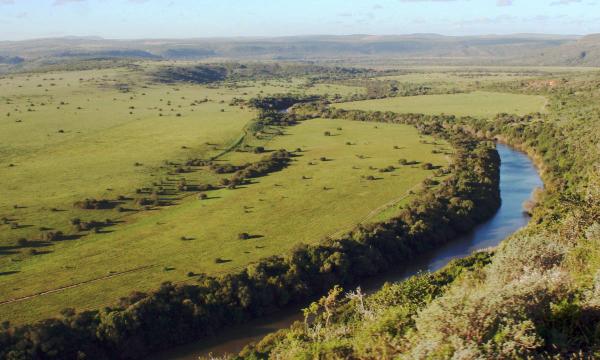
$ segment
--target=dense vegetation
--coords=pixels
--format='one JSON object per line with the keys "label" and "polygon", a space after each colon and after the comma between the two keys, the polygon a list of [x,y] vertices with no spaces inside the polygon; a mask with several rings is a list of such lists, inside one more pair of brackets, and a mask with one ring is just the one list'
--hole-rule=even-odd
{"label": "dense vegetation", "polygon": [[419,124],[423,132],[445,138],[456,148],[449,175],[444,178],[442,186],[433,190],[424,189],[414,202],[389,221],[368,226],[360,226],[338,239],[331,239],[317,245],[303,245],[284,257],[275,256],[249,266],[240,273],[219,277],[201,276],[197,285],[176,285],[165,282],[158,291],[147,294],[138,293],[122,299],[121,306],[79,313],[66,309],[61,318],[50,319],[31,325],[11,327],[7,323],[0,336],[0,356],[12,359],[66,357],[109,358],[117,356],[124,358],[142,357],[150,351],[190,341],[210,334],[226,325],[238,323],[263,314],[300,299],[324,292],[336,284],[350,284],[358,279],[410,261],[413,256],[447,241],[492,215],[499,205],[498,176],[499,158],[491,143],[474,141],[471,136],[460,130],[445,130],[429,120]]}
{"label": "dense vegetation", "polygon": [[209,83],[227,80],[232,81],[283,78],[290,78],[302,76],[309,76],[314,80],[320,80],[327,79],[329,80],[351,78],[359,75],[367,76],[375,74],[375,72],[363,69],[344,67],[334,67],[291,63],[287,64],[250,63],[246,64],[236,63],[225,63],[221,64],[214,64],[187,66],[168,66],[162,67],[155,72],[154,76],[157,81],[173,83],[171,82]]}
{"label": "dense vegetation", "polygon": [[[501,114],[490,120],[480,120],[465,118],[445,119],[437,117],[438,126],[464,129],[481,138],[495,138],[527,151],[541,167],[546,184],[544,194],[538,194],[532,206],[533,220],[528,227],[507,239],[496,249],[488,264],[452,280],[442,291],[431,282],[441,274],[419,276],[382,290],[368,298],[352,291],[344,298],[337,289],[305,311],[306,321],[266,338],[258,346],[248,348],[239,356],[245,358],[420,358],[597,358],[600,354],[599,268],[600,262],[600,151],[597,135],[600,130],[599,79],[574,76],[570,79],[517,82],[494,86],[504,90],[547,95],[551,100],[551,113],[520,116]],[[335,116],[342,115],[359,120],[378,119],[384,117],[408,121],[428,116],[336,111]],[[325,113],[329,110],[312,108],[308,110]]]}

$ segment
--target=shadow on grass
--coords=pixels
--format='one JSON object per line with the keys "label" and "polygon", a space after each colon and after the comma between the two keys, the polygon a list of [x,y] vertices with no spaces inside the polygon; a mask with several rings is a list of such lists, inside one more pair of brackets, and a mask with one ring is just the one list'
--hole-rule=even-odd
{"label": "shadow on grass", "polygon": [[218,264],[228,263],[234,261],[230,259],[226,259],[218,258],[216,260],[215,258],[215,263]]}
{"label": "shadow on grass", "polygon": [[0,272],[0,276],[9,275],[15,274],[21,272],[19,271],[6,271],[4,272]]}
{"label": "shadow on grass", "polygon": [[83,235],[75,234],[67,234],[69,235],[64,235],[59,238],[61,239],[55,240],[55,242],[66,241],[70,241],[77,240],[83,237]]}

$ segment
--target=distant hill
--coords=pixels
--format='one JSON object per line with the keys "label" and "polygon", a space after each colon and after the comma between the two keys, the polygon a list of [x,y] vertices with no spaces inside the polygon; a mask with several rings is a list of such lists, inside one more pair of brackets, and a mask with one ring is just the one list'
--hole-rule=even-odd
{"label": "distant hill", "polygon": [[583,37],[575,41],[567,42],[555,48],[546,49],[535,58],[539,64],[546,65],[588,66],[600,66],[600,33]]}
{"label": "distant hill", "polygon": [[576,36],[527,34],[453,37],[434,34],[415,34],[411,35],[384,36],[364,35],[330,36],[325,35],[269,38],[230,38],[174,39],[111,40],[93,37],[75,37],[44,39],[10,42],[0,42],[0,56],[18,58],[30,61],[42,59],[79,58],[119,58],[184,59],[189,60],[218,58],[222,59],[293,60],[338,60],[382,58],[420,64],[485,64],[587,66],[600,66],[600,35]]}
{"label": "distant hill", "polygon": [[12,65],[19,64],[25,61],[23,58],[16,56],[14,57],[0,56],[0,64],[5,64]]}

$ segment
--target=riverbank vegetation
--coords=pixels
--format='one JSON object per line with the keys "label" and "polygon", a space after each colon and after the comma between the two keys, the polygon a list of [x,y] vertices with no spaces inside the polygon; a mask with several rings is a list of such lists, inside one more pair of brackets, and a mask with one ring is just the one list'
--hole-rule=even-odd
{"label": "riverbank vegetation", "polygon": [[[444,275],[445,271],[414,277],[402,283],[388,286],[371,296],[335,289],[305,310],[305,321],[269,337],[242,352],[240,358],[490,358],[597,358],[600,354],[599,268],[600,260],[600,149],[596,135],[600,130],[599,87],[600,77],[574,76],[567,78],[493,84],[493,88],[516,93],[542,95],[550,98],[549,113],[523,116],[500,114],[488,120],[438,118],[440,127],[462,128],[481,138],[498,139],[530,153],[541,169],[545,182],[545,190],[531,210],[533,218],[529,226],[507,239],[494,251],[487,264],[462,274],[440,288],[430,280]],[[423,116],[374,113],[360,115],[350,112],[353,118],[376,119],[387,116],[405,120]]]}

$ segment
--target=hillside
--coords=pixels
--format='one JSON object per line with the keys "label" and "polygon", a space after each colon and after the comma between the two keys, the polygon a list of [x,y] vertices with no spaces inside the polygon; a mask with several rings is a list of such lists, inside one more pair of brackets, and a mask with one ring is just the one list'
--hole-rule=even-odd
{"label": "hillside", "polygon": [[91,37],[74,37],[0,42],[0,56],[24,58],[30,63],[65,61],[66,59],[121,58],[187,60],[210,59],[316,60],[355,59],[374,59],[384,57],[389,61],[402,60],[409,63],[430,64],[444,63],[448,64],[515,65],[579,65],[592,66],[600,64],[598,53],[600,46],[600,35],[579,36],[521,34],[500,36],[471,36],[459,37],[430,34],[413,34],[386,36],[360,35],[336,36],[306,36],[263,38],[146,39],[136,40],[114,40]]}

